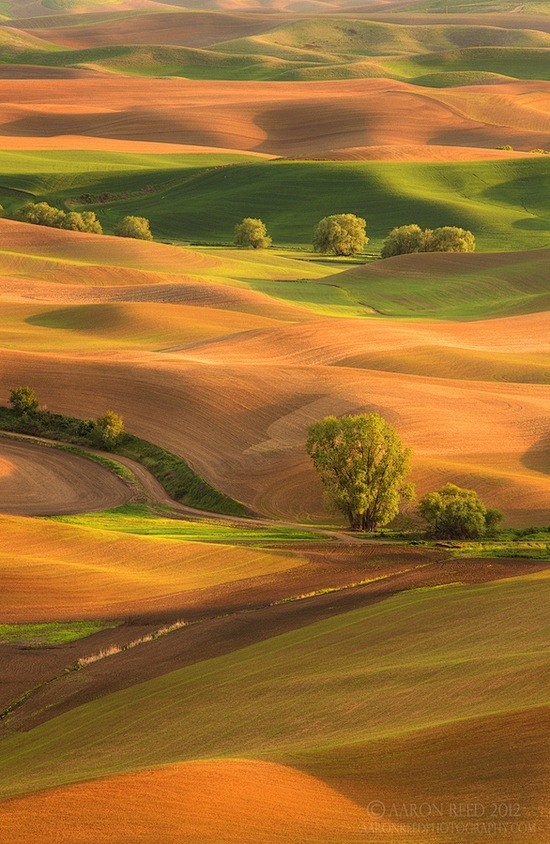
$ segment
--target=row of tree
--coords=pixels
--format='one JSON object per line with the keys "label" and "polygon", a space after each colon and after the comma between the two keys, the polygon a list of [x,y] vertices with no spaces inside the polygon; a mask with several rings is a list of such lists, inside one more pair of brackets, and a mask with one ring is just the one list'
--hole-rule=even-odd
{"label": "row of tree", "polygon": [[[67,212],[44,202],[35,203],[27,202],[19,210],[17,216],[19,220],[32,224],[75,231],[97,234],[103,234],[103,228],[95,212],[91,211],[71,211]],[[119,221],[113,232],[117,236],[140,239],[151,241],[153,238],[148,220],[144,217],[126,216]]]}
{"label": "row of tree", "polygon": [[[319,474],[330,503],[347,517],[352,530],[373,531],[388,524],[398,515],[402,501],[414,497],[414,487],[405,481],[410,467],[411,450],[405,447],[394,428],[377,413],[338,417],[330,416],[308,427],[307,450]],[[418,513],[427,524],[431,535],[438,538],[473,539],[495,532],[503,517],[500,511],[487,508],[474,490],[464,489],[450,483],[437,491],[429,493],[419,501]]]}
{"label": "row of tree", "polygon": [[[124,423],[122,417],[113,411],[109,410],[95,420],[84,420],[79,423],[79,434],[89,439],[91,443],[108,450],[112,449],[124,435]],[[16,414],[24,419],[33,418],[40,414],[42,422],[47,422],[49,414],[47,410],[40,410],[39,400],[34,389],[27,385],[23,385],[10,391],[10,403]]]}
{"label": "row of tree", "polygon": [[[471,252],[475,250],[475,238],[471,231],[452,226],[423,230],[415,224],[393,228],[383,244],[381,256],[385,258],[397,255],[421,252]],[[338,214],[325,217],[316,226],[313,233],[313,248],[316,252],[341,256],[349,256],[363,252],[369,239],[366,233],[366,220],[353,214]],[[235,245],[244,248],[264,249],[269,247],[273,242],[262,219],[246,217],[235,228]]]}
{"label": "row of tree", "polygon": [[[475,250],[475,238],[472,232],[458,227],[448,226],[433,229],[421,229],[416,223],[394,228],[384,242],[381,253],[382,258],[405,254],[423,252],[471,252]],[[349,256],[363,252],[369,240],[366,233],[366,220],[353,214],[337,214],[324,217],[316,226],[313,233],[313,250],[319,253]],[[103,228],[94,211],[64,211],[45,202],[27,202],[20,208],[17,216],[19,220],[29,223],[74,231],[102,234]],[[266,249],[273,244],[264,222],[257,218],[246,217],[235,227],[235,246],[243,248]],[[122,218],[115,228],[113,233],[118,236],[152,241],[153,237],[149,220],[144,217],[129,215]]]}

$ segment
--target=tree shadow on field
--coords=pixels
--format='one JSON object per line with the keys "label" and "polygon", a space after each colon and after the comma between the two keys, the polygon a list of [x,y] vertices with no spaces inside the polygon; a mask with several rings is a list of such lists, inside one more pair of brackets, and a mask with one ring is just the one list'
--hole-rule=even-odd
{"label": "tree shadow on field", "polygon": [[521,463],[527,468],[545,474],[550,474],[550,424],[548,425],[548,431],[525,452],[521,459]]}
{"label": "tree shadow on field", "polygon": [[549,242],[550,240],[550,219],[545,220],[545,219],[538,217],[528,217],[517,220],[512,223],[513,228],[530,231],[547,231],[549,234]]}

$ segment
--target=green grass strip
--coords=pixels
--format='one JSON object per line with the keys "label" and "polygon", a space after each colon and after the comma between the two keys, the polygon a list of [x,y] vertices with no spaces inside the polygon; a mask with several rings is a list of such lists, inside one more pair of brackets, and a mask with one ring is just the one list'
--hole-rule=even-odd
{"label": "green grass strip", "polygon": [[0,624],[0,644],[13,644],[31,647],[40,647],[64,644],[85,638],[106,629],[111,629],[118,626],[118,622],[108,622],[97,620],[93,621],[60,622],[25,624]]}

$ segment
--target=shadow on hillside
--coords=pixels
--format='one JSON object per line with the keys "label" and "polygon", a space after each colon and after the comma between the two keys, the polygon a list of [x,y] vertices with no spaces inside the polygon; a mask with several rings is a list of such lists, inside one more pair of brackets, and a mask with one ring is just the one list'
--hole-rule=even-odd
{"label": "shadow on hillside", "polygon": [[546,474],[550,474],[550,424],[549,430],[525,452],[521,459],[522,465],[529,469]]}

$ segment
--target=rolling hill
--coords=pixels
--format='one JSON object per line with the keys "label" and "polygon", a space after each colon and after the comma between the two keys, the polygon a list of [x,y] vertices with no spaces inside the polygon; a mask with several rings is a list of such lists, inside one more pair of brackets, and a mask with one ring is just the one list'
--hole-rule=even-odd
{"label": "rolling hill", "polygon": [[[548,423],[550,273],[548,10],[543,2],[387,0],[0,0],[0,406],[19,384],[35,389],[39,408],[25,417],[0,407],[0,839],[7,844],[422,844],[540,844],[548,839],[548,610],[550,458]],[[342,515],[331,510],[306,448],[308,426],[328,415],[379,413],[411,449],[411,476],[416,496],[387,528],[369,537],[350,530]],[[449,482],[476,491],[487,507],[501,509],[505,521],[495,534],[458,542],[427,534],[417,499]],[[380,260],[380,246],[392,227],[413,222],[425,227],[456,225],[473,230],[478,246],[474,253],[421,253]],[[311,252],[313,228],[321,216],[349,211],[367,218],[369,241],[364,253],[345,258]],[[96,235],[22,223],[13,218],[28,199],[98,214],[106,234]],[[93,421],[109,408],[122,416],[129,438],[113,452],[96,453]],[[272,249],[233,247],[234,226],[245,216],[262,217],[274,239]],[[111,236],[127,213],[150,218],[154,242]],[[53,428],[48,411],[73,417],[70,426]]]}
{"label": "rolling hill", "polygon": [[[139,773],[136,782],[150,782],[152,789],[139,822],[147,835],[155,816],[148,804],[156,798],[155,778],[178,777],[178,770],[157,766],[203,759],[203,763],[178,769],[197,787],[195,776],[231,777],[231,760],[241,760],[241,782],[233,787],[241,796],[252,776],[257,784],[254,761],[289,766],[288,772],[266,771],[270,796],[264,802],[263,830],[278,823],[276,782],[284,791],[293,782],[308,795],[308,782],[299,780],[300,772],[324,781],[353,803],[337,805],[338,826],[333,829],[336,796],[326,795],[327,805],[317,819],[316,840],[333,842],[335,833],[357,841],[374,800],[389,803],[410,799],[447,803],[455,793],[465,797],[475,788],[478,801],[484,804],[499,799],[502,769],[511,765],[519,788],[528,793],[525,818],[538,818],[543,777],[543,740],[548,689],[537,682],[545,656],[541,591],[547,587],[545,579],[528,577],[494,584],[406,592],[383,602],[310,625],[95,700],[2,743],[2,792],[10,796],[79,782],[80,822],[88,832],[105,823],[105,804],[98,817],[92,808],[110,781],[101,778]],[[62,790],[3,804],[4,822],[16,830],[23,810],[28,818],[19,839],[24,841],[38,822],[51,830],[52,812],[61,811],[65,829],[71,825],[71,791]],[[255,827],[239,798],[231,809],[222,792],[215,801],[223,823],[244,825],[244,841],[253,841]],[[192,828],[204,829],[203,813],[212,802],[209,789],[189,810]],[[291,809],[286,818],[286,840],[302,841],[303,828]],[[434,745],[447,765],[433,769],[418,748]],[[161,831],[165,841],[183,821],[179,812]],[[309,781],[315,800],[324,792],[321,782]],[[476,735],[476,755],[461,749]],[[513,737],[517,729],[523,737],[521,754]],[[488,774],[485,761],[489,753],[496,763]],[[113,798],[125,781],[113,780]],[[459,683],[464,690],[458,702],[454,690]],[[25,762],[30,753],[33,759],[32,773]],[[115,821],[124,829],[126,813]],[[291,795],[279,793],[284,806]],[[178,790],[177,779],[167,788]],[[533,626],[533,613],[541,623]]]}
{"label": "rolling hill", "polygon": [[[75,208],[94,208],[108,232],[126,213],[149,217],[154,233],[158,238],[197,243],[231,243],[235,226],[244,216],[261,216],[278,245],[310,246],[314,225],[326,214],[353,212],[368,219],[370,250],[376,252],[393,226],[415,222],[424,227],[458,225],[473,231],[480,251],[513,250],[549,246],[550,221],[545,200],[548,189],[548,166],[544,156],[470,163],[266,161],[256,160],[241,164],[238,157],[175,156],[134,156],[110,153],[0,152],[4,175],[0,196],[6,208],[15,211],[30,196],[60,206],[66,203]],[[288,145],[274,111],[272,124],[281,144]]]}

